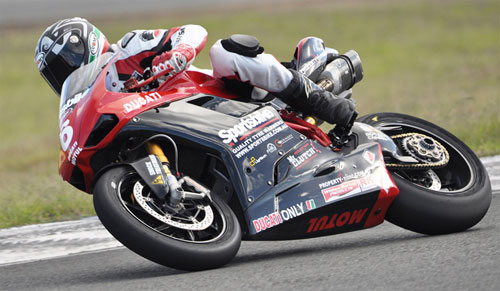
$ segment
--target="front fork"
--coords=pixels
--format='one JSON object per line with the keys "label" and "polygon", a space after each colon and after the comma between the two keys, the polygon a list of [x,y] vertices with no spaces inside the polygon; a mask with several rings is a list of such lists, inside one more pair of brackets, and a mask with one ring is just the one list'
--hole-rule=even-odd
{"label": "front fork", "polygon": [[[163,170],[165,171],[167,183],[169,190],[170,194],[169,201],[169,206],[176,207],[183,197],[183,191],[175,175],[173,175],[169,167],[168,168],[169,161],[163,152],[163,151],[159,145],[153,142],[146,143],[146,148],[149,154],[157,156],[160,160],[162,164]],[[180,173],[176,173],[177,175]]]}
{"label": "front fork", "polygon": [[[175,176],[179,176],[179,173],[173,174],[169,167],[169,161],[162,149],[159,145],[153,142],[146,142],[146,151],[151,155],[157,156],[161,162],[164,173],[165,174],[168,187],[169,196],[168,197],[168,204],[175,209],[179,204],[179,203],[185,199],[202,200],[202,204],[210,204],[211,200],[210,191],[188,176],[185,176],[178,180]],[[197,192],[186,191],[180,186],[184,183],[195,190]]]}

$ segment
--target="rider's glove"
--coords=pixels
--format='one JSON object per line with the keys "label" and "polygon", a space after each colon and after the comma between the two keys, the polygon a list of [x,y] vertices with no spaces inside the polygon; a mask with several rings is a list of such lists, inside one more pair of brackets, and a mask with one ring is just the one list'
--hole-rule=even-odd
{"label": "rider's glove", "polygon": [[154,75],[156,75],[166,70],[170,70],[172,75],[174,75],[184,70],[191,64],[194,59],[195,55],[195,50],[192,46],[185,44],[181,44],[170,51],[164,52],[160,55],[155,57],[152,62],[152,71]]}
{"label": "rider's glove", "polygon": [[355,104],[352,100],[338,97],[327,91],[317,90],[310,93],[308,99],[309,109],[313,114],[329,123],[338,125],[342,127],[346,127],[349,126],[351,121],[353,121],[353,117],[356,113],[355,108]]}

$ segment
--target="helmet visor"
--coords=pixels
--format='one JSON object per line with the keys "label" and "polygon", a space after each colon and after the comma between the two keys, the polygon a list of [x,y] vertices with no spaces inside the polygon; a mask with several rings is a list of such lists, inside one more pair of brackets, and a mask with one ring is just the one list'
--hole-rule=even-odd
{"label": "helmet visor", "polygon": [[79,37],[73,34],[56,53],[56,47],[46,56],[45,63],[47,64],[40,72],[44,78],[58,95],[60,95],[62,85],[67,77],[74,71],[80,67],[83,62],[86,51],[85,45]]}

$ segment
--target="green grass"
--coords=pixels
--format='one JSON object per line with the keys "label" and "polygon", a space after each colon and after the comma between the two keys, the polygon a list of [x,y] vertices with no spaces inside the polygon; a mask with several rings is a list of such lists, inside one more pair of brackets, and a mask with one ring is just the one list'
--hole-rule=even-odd
{"label": "green grass", "polygon": [[[323,0],[304,9],[298,5],[286,8],[274,6],[264,11],[249,7],[238,11],[213,11],[191,15],[167,15],[107,20],[89,19],[105,33],[110,41],[115,42],[127,31],[138,28],[165,28],[190,23],[202,24],[209,32],[207,46],[195,63],[198,67],[209,67],[208,48],[216,40],[234,33],[252,34],[258,37],[268,53],[273,53],[279,60],[289,60],[298,41],[303,37],[313,35],[323,38],[326,44],[343,52],[352,49],[357,50],[363,60],[365,79],[354,87],[354,97],[358,103],[358,111],[362,114],[385,111],[400,112],[420,117],[440,125],[455,134],[480,155],[500,154],[500,72],[500,6],[499,1],[429,1],[385,1],[378,3],[363,1],[352,4],[331,4]],[[58,100],[39,75],[33,62],[34,48],[40,34],[49,23],[45,23],[38,28],[25,28],[0,30],[0,206],[0,228],[40,222],[71,219],[94,215],[91,198],[62,181],[57,174],[58,152],[58,128],[57,124]]]}

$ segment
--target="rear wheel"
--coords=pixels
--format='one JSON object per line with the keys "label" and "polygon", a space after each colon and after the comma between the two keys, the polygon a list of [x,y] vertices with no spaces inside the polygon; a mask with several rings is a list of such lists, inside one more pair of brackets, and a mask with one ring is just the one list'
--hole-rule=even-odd
{"label": "rear wheel", "polygon": [[177,209],[173,209],[164,201],[159,201],[144,184],[140,177],[131,167],[121,166],[109,170],[100,177],[96,184],[94,191],[94,205],[98,216],[109,232],[129,249],[150,260],[169,267],[185,270],[199,270],[217,268],[229,262],[235,255],[239,248],[241,240],[241,231],[236,217],[232,211],[222,199],[212,193],[212,201],[211,205],[205,205],[199,200],[184,200]]}
{"label": "rear wheel", "polygon": [[[439,165],[446,158],[442,158],[440,147],[444,148],[449,155],[449,161],[440,166],[432,167],[402,167],[387,165],[400,192],[387,212],[386,219],[394,224],[413,231],[426,234],[441,234],[462,231],[475,225],[483,218],[489,207],[491,200],[491,188],[488,175],[483,165],[471,149],[449,132],[435,125],[424,120],[403,114],[389,113],[379,113],[361,117],[357,121],[371,125],[391,136],[416,136],[415,140],[400,140],[396,142],[401,152],[425,163],[435,162]],[[438,150],[427,150],[434,149],[434,144]]]}

